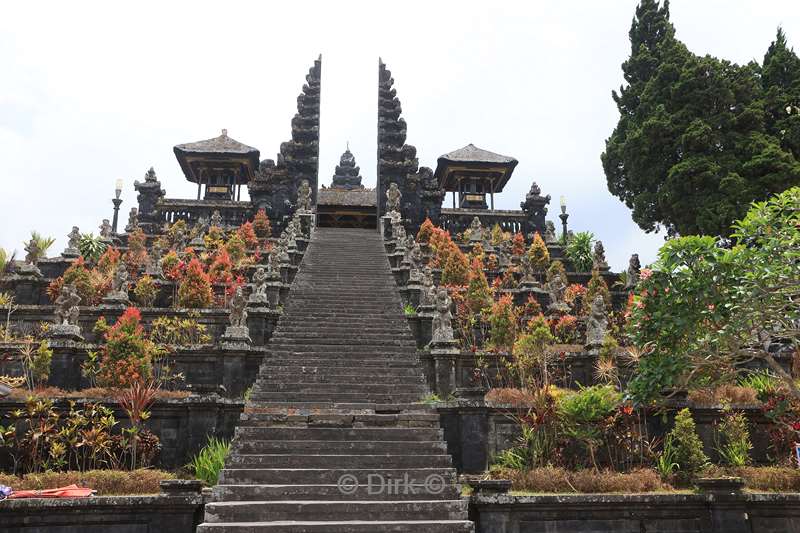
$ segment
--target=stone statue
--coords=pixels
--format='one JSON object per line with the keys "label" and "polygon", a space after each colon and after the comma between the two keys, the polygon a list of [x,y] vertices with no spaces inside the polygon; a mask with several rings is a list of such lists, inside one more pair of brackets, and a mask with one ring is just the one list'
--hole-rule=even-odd
{"label": "stone statue", "polygon": [[386,206],[387,212],[395,211],[399,213],[401,204],[402,193],[395,182],[392,182],[386,192],[386,196],[387,200]]}
{"label": "stone statue", "polygon": [[279,246],[273,246],[269,253],[268,258],[267,271],[269,279],[274,280],[280,278],[280,250]]}
{"label": "stone statue", "polygon": [[446,288],[438,288],[435,293],[434,310],[435,310],[432,327],[433,331],[432,338],[432,343],[448,343],[454,340],[452,324],[452,316],[451,311],[452,301]]}
{"label": "stone statue", "polygon": [[152,277],[161,277],[163,273],[160,263],[162,258],[162,249],[157,240],[152,246],[148,262],[145,269],[145,274],[146,274]]}
{"label": "stone statue", "polygon": [[36,239],[32,238],[24,245],[24,251],[26,252],[25,261],[26,264],[35,266],[38,263],[39,257],[42,253],[42,251]]}
{"label": "stone statue", "polygon": [[606,315],[605,302],[602,294],[597,294],[592,302],[590,315],[587,320],[586,331],[586,347],[598,347],[602,345],[608,326],[608,319]]}
{"label": "stone statue", "polygon": [[593,269],[604,270],[609,270],[609,266],[606,261],[604,247],[601,240],[597,240],[594,245],[593,262]]}
{"label": "stone statue", "polygon": [[551,311],[559,313],[565,313],[569,311],[569,306],[564,302],[564,297],[567,286],[566,276],[561,272],[555,272],[551,269],[548,273],[548,277],[545,289],[548,293],[550,301],[548,308]]}
{"label": "stone statue", "polygon": [[521,286],[532,287],[538,286],[538,282],[534,274],[534,270],[529,256],[527,253],[523,253],[520,260],[521,262],[520,264],[522,276],[520,283]]}
{"label": "stone statue", "polygon": [[247,301],[244,295],[242,287],[237,287],[237,288],[229,303],[229,317],[231,326],[235,328],[247,328],[247,318],[248,314],[246,309]]}
{"label": "stone statue", "polygon": [[137,229],[138,225],[138,208],[132,207],[130,210],[127,224],[124,230],[128,233],[132,233]]}
{"label": "stone statue", "polygon": [[268,304],[267,292],[266,292],[269,275],[265,267],[259,266],[253,275],[252,281],[253,285],[253,291],[250,295],[248,302],[258,304]]}
{"label": "stone statue", "polygon": [[223,220],[219,210],[214,210],[211,215],[210,220],[210,225],[215,227],[222,228],[223,226]]}
{"label": "stone statue", "polygon": [[174,234],[173,247],[178,253],[182,253],[186,249],[188,242],[187,234],[181,226],[176,226]]}
{"label": "stone statue", "polygon": [[639,282],[640,276],[641,266],[638,254],[634,252],[629,261],[629,265],[627,269],[626,283],[624,288],[627,290],[633,290]]}
{"label": "stone statue", "polygon": [[422,280],[422,274],[421,270],[423,262],[423,254],[419,244],[414,241],[408,254],[410,264],[409,283],[420,283]]}
{"label": "stone statue", "polygon": [[554,222],[547,220],[545,226],[545,232],[544,237],[545,243],[549,244],[557,242],[556,230]]}
{"label": "stone statue", "polygon": [[301,213],[310,213],[312,210],[312,191],[310,187],[309,180],[302,180],[297,192],[297,210]]}
{"label": "stone statue", "polygon": [[111,290],[102,301],[107,304],[124,303],[128,302],[129,275],[127,267],[124,261],[120,260],[113,274],[112,281]]}
{"label": "stone statue", "polygon": [[103,219],[101,225],[99,226],[100,236],[102,240],[107,241],[111,240],[112,234],[112,227],[108,219]]}
{"label": "stone statue", "polygon": [[483,241],[483,228],[479,217],[475,216],[472,221],[469,227],[469,240],[472,242],[479,242]]}
{"label": "stone statue", "polygon": [[80,239],[80,234],[78,226],[73,226],[69,234],[67,235],[68,241],[67,247],[65,249],[62,253],[63,257],[71,258],[75,258],[80,256],[80,251],[79,247]]}
{"label": "stone statue", "polygon": [[422,285],[422,289],[420,295],[420,308],[429,308],[433,307],[435,298],[436,289],[434,285],[433,275],[430,266],[426,265],[422,270],[422,277],[421,281]]}
{"label": "stone statue", "polygon": [[78,294],[74,284],[66,284],[61,287],[59,294],[55,302],[56,325],[67,326],[77,326],[78,322],[79,310],[78,306],[82,299]]}

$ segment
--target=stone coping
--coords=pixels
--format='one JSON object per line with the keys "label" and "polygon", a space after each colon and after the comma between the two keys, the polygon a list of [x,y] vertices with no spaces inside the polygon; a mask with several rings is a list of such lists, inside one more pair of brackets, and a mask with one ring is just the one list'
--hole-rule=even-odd
{"label": "stone coping", "polygon": [[545,506],[549,505],[558,506],[568,505],[579,506],[591,506],[637,504],[678,505],[689,503],[705,503],[727,498],[733,498],[744,501],[751,502],[783,504],[800,504],[800,493],[794,492],[775,493],[769,492],[746,492],[728,495],[691,492],[645,493],[620,494],[612,493],[584,494],[545,494],[537,495],[487,494],[475,494],[469,497],[471,505],[486,506]]}
{"label": "stone coping", "polygon": [[40,511],[72,509],[89,511],[100,507],[121,509],[128,508],[134,508],[139,511],[155,507],[190,506],[204,505],[206,498],[201,494],[190,495],[186,494],[177,495],[153,494],[151,495],[108,496],[95,496],[84,498],[39,498],[7,499],[0,502],[0,517],[4,511],[20,511],[35,510]]}

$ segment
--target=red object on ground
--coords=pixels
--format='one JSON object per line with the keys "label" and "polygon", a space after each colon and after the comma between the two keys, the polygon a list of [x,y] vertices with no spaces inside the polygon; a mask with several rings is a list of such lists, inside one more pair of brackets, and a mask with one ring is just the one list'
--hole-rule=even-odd
{"label": "red object on ground", "polygon": [[27,490],[15,491],[7,499],[36,498],[79,498],[91,496],[94,490],[89,488],[81,488],[74,484],[68,486],[54,489],[40,490]]}

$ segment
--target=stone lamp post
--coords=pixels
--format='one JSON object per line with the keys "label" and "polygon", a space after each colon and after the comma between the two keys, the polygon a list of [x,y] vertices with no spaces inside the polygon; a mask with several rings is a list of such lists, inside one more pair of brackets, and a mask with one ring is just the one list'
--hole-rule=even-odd
{"label": "stone lamp post", "polygon": [[121,197],[120,199],[123,185],[123,179],[117,179],[115,185],[115,197],[112,201],[114,208],[113,218],[112,225],[112,233],[115,234],[117,233],[118,223],[118,219],[120,206],[122,202]]}
{"label": "stone lamp post", "polygon": [[565,242],[568,234],[568,228],[567,224],[568,214],[566,210],[566,199],[563,194],[560,198],[560,202],[561,214],[559,214],[559,218],[560,218],[562,222],[563,234],[563,238]]}

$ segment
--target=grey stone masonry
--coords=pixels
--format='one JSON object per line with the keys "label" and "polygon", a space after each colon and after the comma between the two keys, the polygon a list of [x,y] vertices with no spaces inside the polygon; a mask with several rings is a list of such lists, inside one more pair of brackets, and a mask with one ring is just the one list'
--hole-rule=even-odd
{"label": "grey stone masonry", "polygon": [[419,402],[429,392],[417,356],[415,341],[403,313],[400,296],[384,252],[381,235],[373,230],[320,228],[315,231],[291,290],[289,300],[271,342],[233,440],[232,450],[197,532],[241,533],[259,531],[292,532],[474,532],[474,526],[467,518],[467,502],[461,499],[437,412]]}

